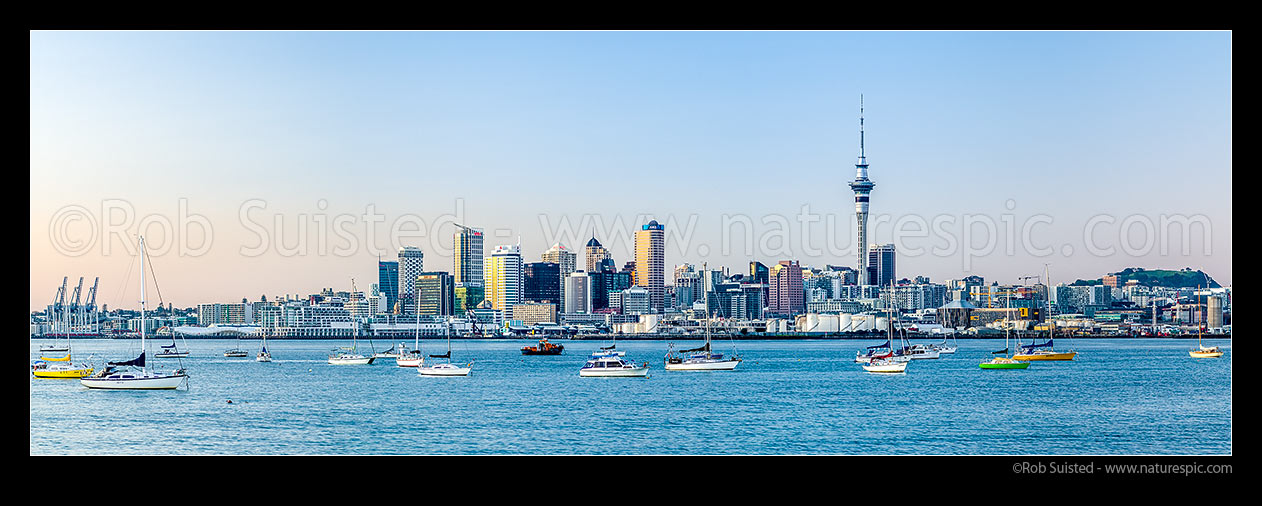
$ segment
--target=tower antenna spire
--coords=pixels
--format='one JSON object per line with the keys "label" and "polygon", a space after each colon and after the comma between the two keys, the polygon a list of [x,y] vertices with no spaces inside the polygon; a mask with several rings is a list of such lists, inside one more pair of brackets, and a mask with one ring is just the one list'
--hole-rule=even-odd
{"label": "tower antenna spire", "polygon": [[860,163],[866,165],[865,150],[865,141],[864,118],[864,109],[863,96],[861,93],[861,113],[860,118],[861,142],[861,146]]}

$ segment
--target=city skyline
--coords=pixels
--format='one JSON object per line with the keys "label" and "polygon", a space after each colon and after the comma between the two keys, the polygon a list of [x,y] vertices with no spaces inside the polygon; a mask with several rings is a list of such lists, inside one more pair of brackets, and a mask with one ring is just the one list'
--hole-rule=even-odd
{"label": "city skyline", "polygon": [[[189,249],[198,249],[208,223],[214,240],[196,255],[151,251],[162,286],[179,306],[280,293],[314,293],[327,286],[349,290],[352,277],[365,292],[379,253],[419,246],[428,271],[451,271],[453,222],[486,231],[485,249],[520,238],[523,261],[533,262],[554,243],[576,251],[594,235],[619,265],[634,259],[634,230],[653,219],[665,224],[665,266],[707,263],[740,272],[752,261],[855,266],[853,192],[848,188],[859,153],[859,95],[864,95],[865,151],[874,183],[868,243],[897,245],[897,278],[926,275],[937,281],[976,274],[1006,283],[1052,264],[1052,283],[1094,278],[1129,267],[1203,269],[1223,285],[1231,285],[1231,35],[1226,32],[1114,32],[430,33],[235,33],[31,32],[31,308],[44,308],[63,276],[101,276],[101,302],[118,308],[131,259],[123,237],[105,235],[106,209],[193,223]],[[1054,252],[1044,256],[999,248],[976,258],[903,252],[942,244],[935,236],[897,244],[892,224],[905,217],[954,216],[957,225],[972,214],[1000,227],[1046,214],[1053,222],[1036,225],[1035,243]],[[1204,216],[1212,234],[1166,238],[1172,252],[1131,255],[1117,247],[1118,228],[1134,215],[1157,220],[1163,215]],[[374,247],[336,254],[338,215],[362,216],[369,205],[382,216]],[[271,246],[247,255],[277,215],[285,227],[310,224],[308,252],[285,255],[295,235],[266,230]],[[744,215],[767,242],[748,255],[745,236],[724,237],[723,217]],[[405,215],[418,216],[425,233],[394,244],[380,238]],[[1085,253],[1084,232],[1093,222],[1101,239],[1114,234],[1113,255]],[[79,254],[65,254],[66,237],[95,242]],[[323,254],[317,247],[318,230],[333,231]],[[64,222],[66,209],[87,211],[84,220]],[[802,206],[810,209],[806,235],[798,229]],[[851,249],[821,247],[829,239]],[[365,219],[349,229],[366,232]]]}

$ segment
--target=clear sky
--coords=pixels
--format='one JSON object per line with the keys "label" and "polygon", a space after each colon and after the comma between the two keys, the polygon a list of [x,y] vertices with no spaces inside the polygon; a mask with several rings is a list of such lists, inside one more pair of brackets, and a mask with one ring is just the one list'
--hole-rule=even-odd
{"label": "clear sky", "polygon": [[594,231],[620,264],[632,259],[632,231],[651,218],[668,224],[667,265],[704,262],[745,272],[751,259],[768,264],[791,258],[810,266],[855,265],[853,194],[860,94],[864,100],[872,192],[870,242],[898,245],[898,277],[929,276],[934,282],[974,274],[1009,284],[1049,268],[1053,283],[1092,278],[1128,267],[1203,269],[1225,286],[1231,284],[1231,32],[31,32],[30,37],[30,305],[48,305],[63,277],[102,277],[98,303],[135,308],[137,282],[128,243],[143,223],[163,300],[179,306],[351,288],[375,283],[377,254],[393,260],[399,246],[421,246],[427,269],[451,271],[452,220],[487,230],[487,248],[521,241],[525,261],[535,261],[554,241],[579,250]]}

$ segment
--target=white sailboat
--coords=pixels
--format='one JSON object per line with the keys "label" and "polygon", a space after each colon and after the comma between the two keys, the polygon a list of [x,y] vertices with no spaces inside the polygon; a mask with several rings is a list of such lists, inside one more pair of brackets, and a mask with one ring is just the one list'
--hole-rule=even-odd
{"label": "white sailboat", "polygon": [[675,355],[672,343],[664,359],[664,369],[675,371],[708,371],[733,370],[742,362],[742,358],[734,354],[730,357],[725,358],[722,354],[712,352],[712,348],[710,328],[710,318],[707,310],[707,316],[705,334],[705,343],[701,347],[679,351],[680,355]]}
{"label": "white sailboat", "polygon": [[[701,347],[679,351],[680,355],[675,355],[672,343],[664,359],[664,369],[678,371],[707,371],[732,370],[743,361],[734,351],[732,357],[724,358],[722,354],[712,353],[709,306],[707,301],[705,336],[705,344]],[[703,270],[707,267],[703,263]],[[692,355],[682,356],[689,353]]]}
{"label": "white sailboat", "polygon": [[950,345],[947,344],[947,338],[945,335],[941,343],[930,344],[929,346],[937,351],[941,354],[954,354],[958,348],[958,343],[955,339],[954,333],[951,334],[952,344]]}
{"label": "white sailboat", "polygon": [[[874,355],[865,363],[861,366],[865,371],[873,373],[905,373],[910,360],[896,356],[892,349],[883,355]],[[892,345],[893,329],[894,322],[887,317],[888,333],[887,342]]]}
{"label": "white sailboat", "polygon": [[[171,330],[171,337],[172,341],[170,345],[162,345],[159,350],[154,355],[155,358],[185,358],[189,355],[187,343],[184,343],[184,349],[182,350],[178,348],[175,340],[175,332]],[[183,340],[182,335],[180,340]]]}
{"label": "white sailboat", "polygon": [[231,349],[223,351],[223,357],[236,358],[243,358],[248,356],[248,353],[240,347],[240,339],[238,336],[238,342],[237,346]]}
{"label": "white sailboat", "polygon": [[272,362],[272,357],[270,352],[267,346],[266,333],[265,330],[262,336],[263,340],[261,349],[256,356],[256,362]]}
{"label": "white sailboat", "polygon": [[[183,366],[169,373],[156,372],[147,365],[146,356],[145,280],[145,259],[147,255],[144,249],[144,240],[142,235],[139,240],[141,269],[140,268],[141,317],[140,321],[141,353],[139,357],[131,360],[119,362],[107,362],[108,366],[95,375],[79,379],[83,386],[94,389],[138,390],[175,389],[182,383],[187,384],[188,375]],[[141,368],[137,371],[116,369],[116,367],[130,367]]]}
{"label": "white sailboat", "polygon": [[423,376],[468,376],[472,369],[473,365],[472,361],[467,364],[463,367],[458,366],[451,363],[451,333],[449,328],[447,334],[448,351],[442,355],[430,355],[429,358],[446,358],[447,362],[429,366],[418,366],[418,375]]}
{"label": "white sailboat", "polygon": [[414,348],[408,353],[400,353],[396,358],[396,364],[400,367],[421,367],[424,363],[424,356],[421,351],[419,344],[419,332],[420,314],[417,310],[416,326],[414,336]]}
{"label": "white sailboat", "polygon": [[356,321],[352,347],[341,347],[333,351],[337,352],[328,356],[328,363],[332,365],[370,365],[376,358],[357,353],[357,339],[359,331],[359,322]]}

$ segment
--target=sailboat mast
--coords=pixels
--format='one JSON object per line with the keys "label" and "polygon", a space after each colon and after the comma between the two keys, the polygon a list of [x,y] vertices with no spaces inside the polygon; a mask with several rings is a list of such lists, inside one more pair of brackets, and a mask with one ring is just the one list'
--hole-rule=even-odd
{"label": "sailboat mast", "polygon": [[147,354],[146,341],[146,336],[145,313],[146,308],[145,291],[145,262],[144,241],[143,236],[139,236],[140,260],[140,311],[141,315],[140,326],[140,331],[142,343],[142,357]]}
{"label": "sailboat mast", "polygon": [[[1198,347],[1203,347],[1202,342],[1202,322],[1198,321]],[[1197,288],[1198,303],[1196,309],[1198,313],[1202,313],[1202,317],[1204,314],[1200,308],[1201,292],[1199,284]]]}

